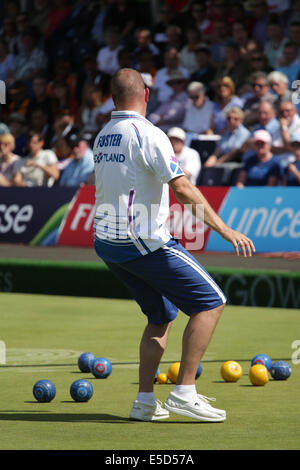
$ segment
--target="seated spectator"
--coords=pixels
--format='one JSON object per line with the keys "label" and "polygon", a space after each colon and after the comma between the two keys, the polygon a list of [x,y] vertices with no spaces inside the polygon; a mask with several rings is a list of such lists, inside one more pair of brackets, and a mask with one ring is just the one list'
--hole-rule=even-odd
{"label": "seated spectator", "polygon": [[221,138],[216,145],[216,150],[214,154],[208,157],[204,166],[207,167],[215,166],[217,164],[233,161],[240,161],[241,157],[241,153],[240,148],[249,137],[251,132],[243,125],[244,112],[238,107],[233,107],[228,109],[226,113],[227,127]]}
{"label": "seated spectator", "polygon": [[289,163],[285,169],[283,177],[283,186],[300,186],[300,133],[292,135],[290,141],[290,145],[291,151],[295,158],[294,162]]}
{"label": "seated spectator", "polygon": [[[217,66],[221,65],[225,58],[225,51],[226,45],[231,38],[230,37],[229,25],[225,18],[219,17],[214,23],[213,33],[209,42],[209,47],[211,52],[211,56],[213,65]],[[205,39],[204,35],[203,37],[204,41]]]}
{"label": "seated spectator", "polygon": [[242,159],[246,159],[248,155],[252,153],[255,149],[253,137],[254,133],[258,130],[266,130],[271,136],[272,142],[274,139],[274,137],[280,126],[279,121],[276,116],[276,112],[274,106],[271,102],[267,101],[263,101],[259,104],[258,111],[258,120],[252,128],[251,130],[251,134],[248,140],[241,146],[241,150],[244,154]]}
{"label": "seated spectator", "polygon": [[185,35],[186,41],[184,45],[180,50],[180,65],[187,69],[190,75],[196,72],[199,66],[197,62],[196,56],[196,52],[200,47],[205,46],[201,39],[201,34],[199,30],[196,26],[192,25],[188,25],[185,29]]}
{"label": "seated spectator", "polygon": [[149,29],[143,28],[139,28],[135,33],[135,38],[136,44],[133,50],[132,58],[133,60],[133,68],[137,68],[138,60],[138,58],[143,51],[150,51],[154,58],[157,57],[160,53],[159,49],[158,49],[152,41],[151,31]]}
{"label": "seated spectator", "polygon": [[216,79],[220,79],[224,77],[230,77],[233,82],[234,82],[236,91],[238,91],[244,84],[250,72],[250,67],[247,61],[248,60],[244,60],[240,52],[240,48],[239,44],[231,40],[226,43],[225,50],[225,59],[218,67],[216,71]]}
{"label": "seated spectator", "polygon": [[284,167],[291,161],[292,157],[290,150],[290,144],[291,136],[296,134],[300,134],[300,117],[297,111],[295,106],[292,101],[285,101],[280,104],[280,115],[279,119],[280,127],[274,135],[272,141],[272,152],[277,155],[281,163]]}
{"label": "seated spectator", "polygon": [[152,29],[153,33],[153,41],[156,46],[162,51],[163,51],[167,42],[167,38],[166,33],[167,27],[171,24],[178,24],[178,16],[173,6],[173,5],[164,2],[159,8],[158,17],[158,21],[154,25]]}
{"label": "seated spectator", "polygon": [[71,134],[67,139],[69,144],[73,151],[73,158],[64,170],[60,179],[59,184],[61,186],[78,186],[87,183],[92,174],[94,170],[94,163],[93,152],[90,147],[88,142],[88,138],[83,134]]}
{"label": "seated spectator", "polygon": [[257,130],[254,134],[255,153],[248,158],[244,163],[243,167],[240,172],[237,181],[236,186],[242,188],[245,186],[277,186],[281,180],[282,172],[280,163],[276,157],[271,153],[271,136],[266,130]]}
{"label": "seated spectator", "polygon": [[9,118],[9,129],[15,140],[15,153],[23,158],[27,154],[28,146],[28,140],[26,120],[24,116],[18,113],[12,113]]}
{"label": "seated spectator", "polygon": [[215,87],[216,96],[216,100],[214,104],[214,108],[209,133],[222,134],[226,127],[226,111],[230,108],[235,106],[243,108],[243,101],[235,93],[235,85],[233,81],[230,77],[224,77],[217,81]]}
{"label": "seated spectator", "polygon": [[45,75],[38,75],[33,79],[32,84],[32,96],[30,99],[29,104],[27,109],[26,118],[30,121],[33,109],[38,107],[43,108],[48,116],[49,123],[52,123],[52,108],[51,99],[48,95],[47,88],[48,90],[48,81]]}
{"label": "seated spectator", "polygon": [[77,119],[78,113],[78,103],[71,90],[67,82],[63,80],[56,80],[51,83],[51,109],[52,113],[53,121],[55,121],[57,116],[65,109],[69,109],[73,114],[75,120]]}
{"label": "seated spectator", "polygon": [[[300,60],[300,15],[298,21],[292,21],[289,25],[288,36],[288,40],[293,43],[296,44],[298,51],[298,57]],[[298,0],[299,10],[300,8],[300,4],[299,0]]]}
{"label": "seated spectator", "polygon": [[292,92],[289,88],[289,82],[288,77],[284,74],[278,71],[274,71],[268,74],[268,79],[271,90],[275,93],[275,98],[274,105],[277,113],[279,113],[280,104],[282,101],[291,100],[292,98]]}
{"label": "seated spectator", "polygon": [[47,26],[48,28],[48,20],[51,9],[51,7],[50,0],[34,0],[33,3],[33,10],[31,13],[30,23],[33,27],[37,29],[42,37],[45,37]]}
{"label": "seated spectator", "polygon": [[115,28],[111,28],[105,32],[105,46],[100,48],[97,54],[97,60],[98,70],[111,76],[119,69],[118,56],[119,52],[123,47],[120,43],[119,31]]}
{"label": "seated spectator", "polygon": [[167,134],[171,142],[175,155],[175,156],[178,161],[181,168],[184,172],[188,179],[195,185],[201,169],[201,161],[199,153],[195,150],[185,145],[186,135],[183,129],[176,127],[169,129],[168,134]]}
{"label": "seated spectator", "polygon": [[189,79],[189,74],[187,70],[183,67],[179,65],[180,61],[180,57],[178,52],[175,48],[171,48],[166,51],[164,55],[164,66],[158,70],[155,76],[154,83],[154,89],[157,90],[157,95],[158,99],[161,103],[168,100],[171,96],[173,92],[172,88],[167,84],[171,74],[178,71],[188,79]]}
{"label": "seated spectator", "polygon": [[287,76],[289,85],[290,88],[295,80],[297,80],[300,74],[300,60],[298,57],[298,47],[295,43],[287,42],[284,46],[282,56],[278,59],[278,63],[275,70],[280,72]]}
{"label": "seated spectator", "polygon": [[213,113],[214,105],[212,101],[207,97],[205,93],[205,89],[204,85],[200,82],[191,82],[187,88],[188,95],[190,99],[182,125],[183,129],[188,133],[205,134],[208,129],[209,129]]}
{"label": "seated spectator", "polygon": [[253,24],[252,35],[255,40],[259,41],[263,48],[268,40],[267,33],[267,28],[270,18],[270,16],[267,1],[263,0],[255,0],[253,3],[253,18],[254,22]]}
{"label": "seated spectator", "polygon": [[198,48],[195,52],[195,59],[197,64],[197,68],[195,72],[191,74],[190,80],[200,82],[206,87],[208,96],[211,96],[211,86],[215,77],[216,71],[215,67],[211,64],[211,53],[209,48],[207,46]]}
{"label": "seated spectator", "polygon": [[0,36],[0,80],[5,81],[9,80],[8,79],[12,74],[14,69],[15,61],[15,56],[11,53],[10,52],[8,46],[6,42],[3,37],[2,39]]}
{"label": "seated spectator", "polygon": [[282,56],[284,46],[288,39],[284,36],[283,29],[281,25],[279,20],[270,20],[267,27],[267,35],[268,39],[264,47],[264,52],[268,60],[269,65],[274,69],[278,64],[278,59]]}
{"label": "seated spectator", "polygon": [[17,186],[21,185],[22,177],[19,168],[20,168],[21,158],[14,153],[15,145],[15,140],[12,134],[8,133],[9,134],[2,134],[0,137],[0,186],[2,187]]}
{"label": "seated spectator", "polygon": [[96,133],[99,129],[96,121],[96,117],[99,112],[101,107],[104,103],[104,102],[101,90],[98,86],[91,84],[87,84],[84,90],[83,95],[81,106],[78,114],[78,118],[77,123],[79,128],[85,132]]}
{"label": "seated spectator", "polygon": [[245,17],[244,17],[239,20],[234,21],[232,25],[232,38],[234,42],[235,43],[239,45],[239,50],[241,58],[246,58],[248,53],[247,48],[248,43],[249,39],[249,31],[245,22]]}
{"label": "seated spectator", "polygon": [[254,51],[249,54],[249,55],[248,59],[250,67],[249,73],[252,74],[256,72],[264,72],[268,74],[269,73],[273,70],[271,66],[269,65],[268,60],[263,51]]}
{"label": "seated spectator", "polygon": [[19,113],[26,117],[26,115],[30,100],[26,88],[25,83],[21,81],[17,81],[7,88],[7,93],[8,115],[15,112]]}
{"label": "seated spectator", "polygon": [[120,42],[123,46],[131,44],[133,32],[136,28],[138,23],[137,16],[138,6],[136,0],[117,0],[119,1],[109,2],[103,24],[105,30],[112,28],[119,29],[119,38]]}
{"label": "seated spectator", "polygon": [[[140,73],[144,73],[151,74],[152,77],[154,81],[154,79],[158,70],[155,63],[155,57],[151,51],[149,50],[143,50],[138,54],[137,58],[136,71],[137,69]],[[121,50],[120,53],[122,52]]]}
{"label": "seated spectator", "polygon": [[247,126],[251,126],[258,122],[258,112],[259,104],[264,101],[274,102],[275,98],[273,93],[271,93],[268,81],[267,74],[263,72],[257,72],[251,75],[250,80],[252,88],[252,92],[245,101],[243,108],[245,114],[244,117],[244,124]]}
{"label": "seated spectator", "polygon": [[57,158],[54,152],[49,149],[44,149],[44,140],[42,135],[33,131],[29,133],[29,153],[20,169],[22,176],[22,185],[27,187],[40,186],[51,186],[59,177],[59,172],[57,168]]}
{"label": "seated spectator", "polygon": [[182,48],[184,44],[182,35],[182,31],[181,27],[176,24],[167,25],[166,34],[167,41],[165,45],[165,49],[175,48],[176,50],[181,51]]}
{"label": "seated spectator", "polygon": [[22,35],[22,42],[23,50],[16,57],[14,71],[14,79],[29,82],[37,75],[46,69],[47,65],[47,57],[43,49],[41,49],[38,45],[37,39],[34,33],[30,31],[25,31]]}
{"label": "seated spectator", "polygon": [[15,18],[13,19],[7,16],[6,15],[4,19],[3,17],[1,32],[1,35],[8,47],[9,53],[15,56],[15,55],[19,53],[19,44]]}
{"label": "seated spectator", "polygon": [[202,37],[205,41],[210,38],[213,28],[212,22],[210,18],[205,4],[201,1],[194,1],[191,6],[191,10],[192,22],[200,32]]}
{"label": "seated spectator", "polygon": [[148,116],[148,120],[166,132],[172,127],[181,127],[182,123],[184,119],[188,102],[188,96],[185,90],[187,80],[183,74],[175,71],[169,77],[167,84],[172,90],[172,94],[169,100],[162,103],[150,114]]}
{"label": "seated spectator", "polygon": [[75,96],[77,103],[81,103],[83,96],[83,91],[88,84],[92,84],[99,87],[102,91],[104,96],[108,96],[110,91],[110,77],[109,75],[98,70],[97,62],[95,55],[91,54],[87,54],[84,58],[82,62],[82,66],[78,72],[77,76]]}
{"label": "seated spectator", "polygon": [[32,110],[31,116],[31,120],[29,122],[29,128],[39,134],[42,134],[44,142],[44,146],[47,148],[50,148],[54,133],[51,123],[49,121],[47,112],[41,107],[37,107]]}

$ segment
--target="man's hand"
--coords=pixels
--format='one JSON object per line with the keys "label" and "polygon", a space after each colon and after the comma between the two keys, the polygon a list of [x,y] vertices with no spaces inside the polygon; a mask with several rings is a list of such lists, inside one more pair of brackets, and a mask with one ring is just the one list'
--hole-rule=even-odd
{"label": "man's hand", "polygon": [[251,239],[250,239],[241,233],[228,227],[225,230],[219,234],[227,241],[231,243],[234,247],[237,257],[240,254],[239,249],[240,247],[241,253],[242,253],[244,257],[251,256],[255,253],[255,247]]}

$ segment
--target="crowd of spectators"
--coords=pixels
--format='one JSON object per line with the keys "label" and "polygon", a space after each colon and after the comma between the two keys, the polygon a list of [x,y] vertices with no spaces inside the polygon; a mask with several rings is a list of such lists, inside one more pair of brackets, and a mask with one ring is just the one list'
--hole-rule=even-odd
{"label": "crowd of spectators", "polygon": [[[236,178],[229,183],[241,187],[249,185],[300,185],[300,0],[255,0],[251,1],[223,0],[166,1],[150,2],[143,0],[5,0],[0,7],[0,80],[6,83],[5,104],[0,104],[0,186],[76,186],[93,183],[93,155],[92,148],[94,137],[109,119],[114,106],[110,91],[110,77],[121,67],[132,67],[141,72],[146,86],[151,90],[146,117],[169,136],[175,154],[187,175],[194,183],[201,182],[202,173],[217,168],[237,168]],[[213,145],[210,151],[201,152],[205,141]]]}

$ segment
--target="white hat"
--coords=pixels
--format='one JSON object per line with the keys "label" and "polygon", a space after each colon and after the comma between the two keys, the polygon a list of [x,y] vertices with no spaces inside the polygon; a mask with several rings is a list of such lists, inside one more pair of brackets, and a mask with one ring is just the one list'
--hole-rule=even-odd
{"label": "white hat", "polygon": [[254,141],[261,141],[267,143],[271,143],[272,140],[271,137],[270,133],[268,131],[261,129],[256,131],[255,131],[253,135]]}
{"label": "white hat", "polygon": [[151,88],[153,85],[153,78],[151,74],[149,73],[141,73],[142,78],[146,87]]}
{"label": "white hat", "polygon": [[186,137],[186,134],[184,130],[178,127],[171,127],[173,128],[169,129],[168,134],[167,134],[169,138],[172,137],[177,138],[183,141],[185,141]]}

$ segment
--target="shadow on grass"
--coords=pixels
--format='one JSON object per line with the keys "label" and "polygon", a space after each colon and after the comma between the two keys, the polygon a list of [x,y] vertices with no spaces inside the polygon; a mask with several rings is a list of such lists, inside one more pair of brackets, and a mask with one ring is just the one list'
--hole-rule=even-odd
{"label": "shadow on grass", "polygon": [[41,412],[40,411],[22,412],[9,411],[5,413],[0,413],[0,421],[17,421],[50,422],[103,422],[112,423],[133,422],[128,418],[109,414],[93,413],[63,413]]}
{"label": "shadow on grass", "polygon": [[[142,425],[143,424],[150,424],[133,420],[128,417],[116,416],[118,415],[91,413],[56,413],[35,411],[25,412],[19,412],[12,410],[4,413],[0,411],[0,421],[13,421],[36,422],[54,422],[77,423],[83,422],[117,424],[126,423]],[[196,420],[184,420],[180,421],[172,418],[169,420],[153,421],[151,424],[159,425],[164,424],[178,424],[182,425],[187,424],[192,424],[196,425],[203,424],[209,424],[204,422],[200,422]],[[211,424],[223,424],[220,422],[212,423]]]}

